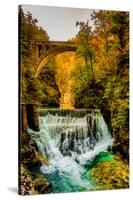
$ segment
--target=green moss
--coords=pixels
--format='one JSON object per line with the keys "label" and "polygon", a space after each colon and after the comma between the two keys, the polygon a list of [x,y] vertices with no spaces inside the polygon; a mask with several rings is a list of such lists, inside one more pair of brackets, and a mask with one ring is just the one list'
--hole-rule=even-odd
{"label": "green moss", "polygon": [[87,174],[88,178],[89,177],[91,176],[92,179],[96,184],[98,188],[98,189],[102,190],[113,189],[128,188],[129,186],[129,169],[128,165],[123,162],[118,156],[114,156],[116,157],[112,160],[108,161],[102,161],[95,165]]}
{"label": "green moss", "polygon": [[108,152],[101,152],[98,156],[97,155],[95,159],[97,160],[97,163],[101,161],[109,161],[113,160],[114,156],[112,153]]}

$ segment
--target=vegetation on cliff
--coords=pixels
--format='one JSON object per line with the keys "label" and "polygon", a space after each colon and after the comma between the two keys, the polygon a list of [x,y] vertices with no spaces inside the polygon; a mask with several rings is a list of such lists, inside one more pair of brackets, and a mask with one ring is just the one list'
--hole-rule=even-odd
{"label": "vegetation on cliff", "polygon": [[128,72],[129,66],[129,14],[126,12],[104,11],[100,11],[92,13],[92,19],[94,20],[95,28],[93,31],[87,22],[77,22],[76,25],[79,26],[80,30],[77,36],[78,44],[77,53],[84,57],[85,61],[85,64],[81,64],[76,67],[72,73],[73,81],[72,91],[75,99],[75,108],[100,108],[103,115],[114,137],[115,137],[114,148],[115,151],[119,151],[123,158],[128,160],[129,138],[128,130],[129,122],[129,82],[129,76]]}

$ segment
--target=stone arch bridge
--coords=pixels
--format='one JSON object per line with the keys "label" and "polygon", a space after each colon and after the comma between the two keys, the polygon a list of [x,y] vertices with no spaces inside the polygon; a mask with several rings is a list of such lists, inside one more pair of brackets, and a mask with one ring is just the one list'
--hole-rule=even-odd
{"label": "stone arch bridge", "polygon": [[77,47],[77,44],[73,42],[61,41],[52,41],[34,40],[22,40],[21,43],[23,45],[28,44],[30,47],[32,53],[31,58],[32,59],[33,57],[35,61],[36,59],[36,70],[35,77],[37,78],[39,75],[41,71],[50,60],[55,56],[60,53],[71,51],[75,51]]}
{"label": "stone arch bridge", "polygon": [[[78,45],[73,42],[61,41],[52,41],[34,40],[21,40],[20,43],[20,53],[23,45],[26,49],[26,46],[28,46],[30,50],[30,59],[33,61],[31,62],[35,62],[36,70],[35,75],[36,79],[39,75],[41,71],[50,60],[51,59],[58,54],[65,52],[71,51],[75,51]],[[29,127],[36,131],[39,131],[38,112],[38,105],[34,104],[22,104],[21,102],[20,110],[22,110],[21,118],[22,124],[22,130],[25,131],[27,130],[27,123]],[[33,116],[31,116],[27,113],[32,113]]]}

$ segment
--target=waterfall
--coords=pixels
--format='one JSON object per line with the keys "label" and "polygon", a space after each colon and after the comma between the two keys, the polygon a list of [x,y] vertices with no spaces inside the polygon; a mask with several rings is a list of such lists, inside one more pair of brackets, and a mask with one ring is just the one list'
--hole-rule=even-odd
{"label": "waterfall", "polygon": [[42,173],[51,181],[53,182],[55,192],[62,192],[79,191],[79,188],[92,188],[92,184],[86,180],[82,178],[86,170],[85,165],[92,162],[96,155],[98,155],[100,152],[107,151],[108,147],[112,145],[113,140],[109,132],[106,124],[100,112],[96,112],[95,110],[59,110],[41,110],[39,119],[40,129],[40,133],[33,133],[32,129],[28,131],[32,134],[32,138],[36,143],[40,152],[43,156],[47,157],[49,162],[48,166],[43,164],[41,168]]}

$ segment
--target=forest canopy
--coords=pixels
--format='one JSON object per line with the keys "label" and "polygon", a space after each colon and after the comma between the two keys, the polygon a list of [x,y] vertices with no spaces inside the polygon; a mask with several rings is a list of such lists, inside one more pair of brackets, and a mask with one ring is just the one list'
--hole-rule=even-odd
{"label": "forest canopy", "polygon": [[95,28],[93,31],[88,21],[86,22],[77,22],[76,25],[79,26],[79,32],[76,37],[79,44],[77,49],[77,53],[83,56],[85,60],[85,65],[78,65],[76,69],[71,73],[74,79],[74,83],[72,89],[73,93],[75,97],[75,108],[100,108],[107,123],[110,128],[117,139],[117,145],[122,149],[124,149],[119,146],[125,145],[124,154],[126,158],[128,154],[128,136],[129,114],[129,50],[129,12],[113,11],[101,11],[95,12],[94,10],[91,16],[94,21]]}

